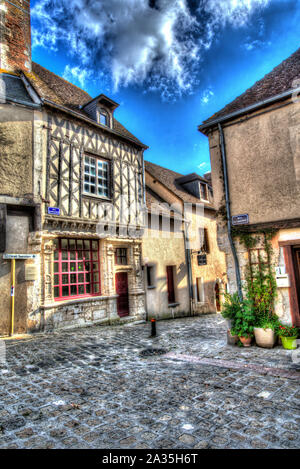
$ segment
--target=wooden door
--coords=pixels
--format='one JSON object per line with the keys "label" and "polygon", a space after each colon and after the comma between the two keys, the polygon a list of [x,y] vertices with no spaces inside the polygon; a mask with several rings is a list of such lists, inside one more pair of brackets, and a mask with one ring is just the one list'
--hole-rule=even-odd
{"label": "wooden door", "polygon": [[294,251],[294,258],[295,278],[295,284],[298,300],[298,313],[295,318],[295,322],[298,327],[300,326],[300,249],[298,246]]}
{"label": "wooden door", "polygon": [[119,295],[117,299],[117,307],[118,315],[121,317],[128,316],[129,314],[129,307],[128,284],[128,276],[127,272],[118,272],[115,277],[116,283],[116,293]]}

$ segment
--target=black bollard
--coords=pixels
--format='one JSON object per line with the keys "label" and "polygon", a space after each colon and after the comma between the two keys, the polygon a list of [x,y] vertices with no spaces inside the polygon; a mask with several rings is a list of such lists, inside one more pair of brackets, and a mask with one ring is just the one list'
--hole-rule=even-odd
{"label": "black bollard", "polygon": [[156,335],[156,319],[152,318],[151,321],[151,337],[155,337]]}

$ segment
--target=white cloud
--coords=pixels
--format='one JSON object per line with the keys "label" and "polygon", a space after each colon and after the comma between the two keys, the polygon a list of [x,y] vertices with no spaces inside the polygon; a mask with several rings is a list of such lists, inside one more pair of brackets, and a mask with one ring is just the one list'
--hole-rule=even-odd
{"label": "white cloud", "polygon": [[201,103],[204,105],[208,103],[212,96],[214,96],[214,92],[210,89],[205,90],[202,94],[201,99]]}
{"label": "white cloud", "polygon": [[199,164],[198,167],[200,169],[206,169],[204,168],[208,167],[208,163],[204,162],[203,162]]}
{"label": "white cloud", "polygon": [[[228,23],[237,27],[245,24],[256,9],[267,5],[270,0],[213,0],[199,1],[199,8],[189,6],[188,0],[61,0],[57,2],[50,0],[39,0],[32,9],[33,27],[33,47],[43,47],[55,50],[62,45],[71,56],[75,57],[79,67],[92,68],[97,72],[104,71],[111,77],[115,91],[121,86],[136,85],[143,85],[147,90],[160,92],[163,98],[170,99],[176,94],[191,93],[198,82],[198,66],[204,50],[209,48],[217,31]],[[77,80],[86,80],[77,71],[65,73],[75,73]]]}
{"label": "white cloud", "polygon": [[245,25],[255,10],[265,7],[270,3],[270,0],[207,0],[205,10],[213,14],[214,19],[213,23],[224,25],[227,23],[229,23],[236,27],[240,27]]}
{"label": "white cloud", "polygon": [[261,49],[262,48],[270,46],[272,44],[270,41],[266,41],[254,40],[246,43],[241,47],[243,47],[248,51],[250,51],[259,48]]}
{"label": "white cloud", "polygon": [[71,67],[68,63],[65,68],[63,74],[63,78],[75,84],[78,83],[83,88],[85,85],[87,81],[92,75],[92,71],[87,69],[81,68],[78,66]]}

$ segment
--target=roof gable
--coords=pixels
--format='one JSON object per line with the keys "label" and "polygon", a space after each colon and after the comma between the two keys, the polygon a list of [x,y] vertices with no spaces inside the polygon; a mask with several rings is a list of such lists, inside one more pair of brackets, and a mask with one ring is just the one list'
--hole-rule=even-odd
{"label": "roof gable", "polygon": [[[91,97],[88,93],[38,64],[34,62],[32,64],[32,73],[26,72],[25,75],[34,89],[41,98],[52,102],[57,105],[62,106],[68,110],[75,111],[77,115],[90,118],[90,116],[81,108],[88,103],[96,99]],[[116,119],[113,116],[113,121],[112,130],[124,137],[129,139],[142,147],[148,148],[143,144]],[[113,105],[118,104],[106,97],[105,97]],[[99,95],[100,99],[104,99],[104,95]],[[109,131],[109,127],[105,127],[105,130]]]}
{"label": "roof gable", "polygon": [[298,50],[267,74],[260,80],[238,97],[204,122],[205,124],[228,115],[275,96],[293,89],[296,86],[292,84],[296,78],[300,79],[300,47]]}
{"label": "roof gable", "polygon": [[[155,164],[145,160],[145,169],[149,174],[166,187],[181,200],[184,202],[198,204],[202,202],[202,201],[193,195],[184,188],[178,181],[185,177],[181,174],[171,170]],[[209,209],[214,209],[213,205],[209,203],[205,203],[204,206]],[[202,178],[200,178],[208,184],[210,183]]]}

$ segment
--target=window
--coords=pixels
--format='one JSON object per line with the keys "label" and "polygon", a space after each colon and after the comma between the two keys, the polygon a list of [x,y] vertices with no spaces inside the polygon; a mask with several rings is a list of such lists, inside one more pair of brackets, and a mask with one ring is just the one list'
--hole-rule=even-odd
{"label": "window", "polygon": [[56,248],[54,254],[54,296],[56,300],[76,297],[100,295],[100,272],[99,249],[99,244],[97,240],[63,239],[55,239]]}
{"label": "window", "polygon": [[170,304],[175,303],[175,297],[174,278],[174,270],[173,266],[167,266],[167,279],[168,297],[168,303]]}
{"label": "window", "polygon": [[200,229],[200,249],[201,253],[205,253],[208,254],[210,250],[209,248],[209,244],[208,229],[206,228],[202,229]]}
{"label": "window", "polygon": [[100,123],[102,125],[110,127],[109,126],[109,116],[107,112],[103,109],[99,109],[98,112],[98,123]]}
{"label": "window", "polygon": [[201,200],[203,200],[207,201],[208,199],[207,185],[202,183],[200,183],[200,196]]}
{"label": "window", "polygon": [[154,266],[148,266],[150,265],[146,266],[147,283],[147,287],[149,288],[153,288],[155,286],[154,283]]}
{"label": "window", "polygon": [[202,254],[197,256],[198,266],[208,265],[207,264],[207,258],[206,254]]}
{"label": "window", "polygon": [[100,196],[105,197],[109,197],[109,162],[101,159],[89,156],[85,156],[84,163],[84,193],[86,194]]}
{"label": "window", "polygon": [[200,278],[196,278],[196,298],[198,303],[203,303],[204,301],[204,294],[203,279],[201,276]]}
{"label": "window", "polygon": [[127,256],[127,249],[125,248],[117,248],[115,254],[115,263],[118,265],[128,265]]}

